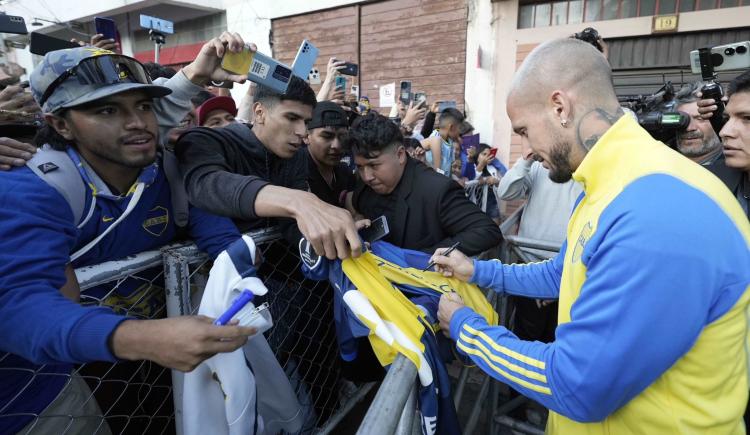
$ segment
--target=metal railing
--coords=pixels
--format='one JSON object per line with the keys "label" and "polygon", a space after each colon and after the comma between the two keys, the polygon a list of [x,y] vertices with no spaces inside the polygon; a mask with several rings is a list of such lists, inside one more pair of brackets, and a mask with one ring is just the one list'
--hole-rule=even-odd
{"label": "metal railing", "polygon": [[[374,384],[365,384],[358,387],[341,379],[332,313],[332,291],[328,284],[305,280],[299,271],[300,261],[297,254],[284,243],[275,228],[250,233],[266,259],[258,273],[270,291],[267,297],[275,324],[265,335],[278,360],[289,377],[306,412],[305,433],[330,433],[349,411],[363,399]],[[77,384],[82,404],[80,408],[54,413],[17,410],[12,403],[0,404],[0,419],[26,417],[32,420],[21,433],[25,433],[53,421],[56,433],[110,433],[141,434],[182,433],[182,372],[170,370],[148,361],[124,361],[115,363],[99,362],[76,365],[72,371],[53,374],[57,379],[65,378],[63,393]],[[143,320],[196,313],[211,261],[193,243],[167,245],[160,250],[143,252],[125,259],[77,269],[82,304],[109,307],[121,314]],[[25,389],[50,377],[51,364],[35,370],[24,367],[13,368],[5,366],[4,373],[25,373],[29,377],[22,391],[11,400],[30,400]],[[13,356],[0,353],[0,361]]]}
{"label": "metal railing", "polygon": [[[418,385],[416,367],[404,356],[398,355],[390,368],[357,433],[359,435],[421,434],[421,423],[417,409],[416,392]],[[457,410],[466,402],[471,404],[468,415],[463,424],[463,432],[468,434],[483,433],[494,435],[500,433],[500,427],[511,429],[516,432],[534,435],[542,435],[545,431],[540,427],[507,415],[527,403],[528,399],[522,396],[511,396],[509,387],[482,373],[482,380],[478,392],[474,393],[467,392],[467,385],[472,371],[479,372],[477,368],[465,366],[461,369],[454,391],[454,404]],[[505,239],[500,248],[499,258],[503,263],[526,262],[533,261],[526,249],[534,249],[534,255],[553,256],[560,250],[560,244],[510,235],[518,226],[524,207],[522,206],[504,221],[500,227]],[[500,296],[492,290],[487,290],[486,296],[494,306],[504,327],[512,328],[513,316],[513,308],[506,296]],[[478,429],[483,410],[488,417],[485,429]],[[480,185],[467,188],[473,190],[474,199],[481,198],[476,192],[481,192]],[[488,258],[489,253],[483,253],[479,258]]]}

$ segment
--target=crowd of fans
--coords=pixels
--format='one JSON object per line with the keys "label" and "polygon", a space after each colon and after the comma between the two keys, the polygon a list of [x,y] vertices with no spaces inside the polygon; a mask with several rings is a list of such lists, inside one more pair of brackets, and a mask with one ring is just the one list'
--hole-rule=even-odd
{"label": "crowd of fans", "polygon": [[[371,108],[366,97],[348,95],[334,83],[345,62],[332,58],[317,95],[304,79],[293,76],[283,94],[254,83],[239,103],[210,81],[246,82],[246,77],[230,74],[219,66],[226,51],[238,51],[247,46],[239,36],[228,32],[205,43],[196,59],[179,71],[153,63],[144,65],[106,50],[113,42],[96,38],[79,48],[50,52],[30,75],[28,87],[12,85],[0,91],[0,350],[9,353],[0,366],[70,374],[74,365],[91,361],[150,360],[169,368],[189,371],[214,354],[238,349],[255,330],[238,325],[212,326],[211,319],[191,316],[140,321],[103,307],[83,307],[77,303],[81,293],[72,270],[136,254],[188,236],[213,258],[251,229],[279,226],[288,245],[296,247],[302,237],[319,255],[333,260],[360,256],[364,247],[358,231],[385,215],[390,232],[383,239],[398,247],[436,254],[440,272],[516,295],[516,335],[486,327],[448,296],[442,326],[471,358],[470,340],[488,340],[488,345],[515,349],[511,341],[534,344],[513,357],[541,370],[533,384],[498,372],[489,359],[508,357],[498,354],[476,361],[486,371],[561,415],[576,421],[602,421],[619,409],[642,410],[641,393],[659,395],[651,385],[661,375],[672,376],[668,382],[682,382],[671,365],[682,358],[688,359],[702,328],[711,332],[712,322],[748,302],[748,222],[750,216],[750,72],[743,73],[729,85],[724,128],[717,132],[708,120],[716,109],[715,101],[700,99],[701,82],[688,85],[677,96],[676,107],[690,115],[690,126],[679,134],[676,149],[687,159],[671,154],[664,164],[675,177],[692,177],[700,169],[695,190],[720,205],[710,212],[711,223],[741,246],[725,247],[735,254],[715,270],[705,265],[706,274],[713,274],[711,283],[700,280],[711,299],[692,335],[674,340],[682,345],[648,370],[648,378],[624,376],[616,383],[594,375],[615,399],[603,399],[598,389],[585,384],[575,405],[564,403],[584,380],[548,370],[560,365],[572,371],[575,348],[558,350],[568,361],[555,360],[548,346],[584,342],[574,326],[596,306],[572,305],[571,294],[589,295],[574,284],[587,265],[590,283],[603,266],[593,262],[600,250],[616,250],[602,241],[607,231],[623,237],[622,246],[641,248],[616,226],[636,218],[632,225],[646,225],[648,218],[622,212],[617,218],[598,210],[581,230],[572,223],[599,197],[588,198],[605,171],[625,177],[614,168],[588,168],[564,136],[575,118],[585,156],[596,141],[614,140],[612,131],[597,130],[603,123],[612,128],[638,128],[619,107],[610,107],[611,92],[600,54],[587,44],[565,40],[555,47],[571,56],[568,59],[540,50],[520,72],[510,97],[526,102],[508,106],[515,131],[524,139],[523,155],[507,170],[494,156],[490,143],[467,148],[461,145],[474,131],[469,121],[458,108],[439,110],[439,102],[398,102],[388,117]],[[52,376],[30,380],[11,371],[3,371],[0,402],[9,404],[0,419],[0,433],[21,433],[32,424],[38,433],[55,433],[55,419],[33,422],[30,415],[98,414],[96,401],[83,404],[73,399],[88,388],[79,377],[67,384]],[[518,236],[563,245],[560,256],[548,260],[542,251],[526,249],[529,258],[546,268],[541,279],[526,270],[489,270],[495,265],[475,264],[460,255],[474,256],[499,246],[502,201],[526,199]],[[590,64],[593,84],[586,91],[600,99],[576,99],[563,91],[553,91],[553,112],[560,117],[561,137],[542,135],[536,121],[520,111],[548,102],[541,93],[553,83],[579,91],[574,72],[541,78],[543,70],[534,61],[573,71],[570,58]],[[737,430],[737,406],[723,409],[715,421],[676,418],[675,428],[721,426]],[[733,381],[742,385],[723,390],[733,400],[747,402],[747,371]],[[695,198],[681,186],[651,185],[652,195],[672,188],[688,207]],[[465,187],[480,185],[488,192],[482,208],[466,197]],[[601,111],[596,127],[586,125],[572,108]],[[659,258],[678,267],[701,268],[691,257]],[[604,360],[593,360],[599,354],[577,360],[588,369],[601,369]],[[699,164],[716,174],[732,194],[716,193],[720,187]],[[723,274],[738,263],[746,270],[733,276],[730,284]],[[625,187],[601,193],[601,201],[612,201]],[[626,258],[640,265],[661,252],[645,252],[642,258]],[[75,433],[87,433],[86,419],[75,420]],[[124,289],[116,297],[127,298],[146,289]],[[666,346],[669,337],[656,331],[653,342]],[[441,249],[457,245],[460,253],[440,256]],[[612,336],[613,343],[632,344],[626,336]],[[715,388],[724,388],[726,379],[714,375]],[[125,74],[108,77],[106,65]],[[683,297],[672,293],[665,297],[678,304]],[[574,431],[556,416],[556,424]],[[686,401],[681,411],[699,403]],[[619,307],[614,300],[596,302]],[[600,155],[601,164],[615,164]]]}

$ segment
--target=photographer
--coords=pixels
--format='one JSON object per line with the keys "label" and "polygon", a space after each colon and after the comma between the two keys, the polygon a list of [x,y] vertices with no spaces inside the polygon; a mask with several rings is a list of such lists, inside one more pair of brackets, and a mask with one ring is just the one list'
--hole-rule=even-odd
{"label": "photographer", "polygon": [[676,140],[676,148],[682,154],[697,163],[705,166],[713,164],[716,160],[722,158],[722,149],[720,140],[709,120],[703,118],[698,110],[698,102],[700,98],[698,94],[704,83],[699,81],[686,86],[675,95],[675,110],[686,113],[690,118],[690,123],[686,130],[678,133]]}

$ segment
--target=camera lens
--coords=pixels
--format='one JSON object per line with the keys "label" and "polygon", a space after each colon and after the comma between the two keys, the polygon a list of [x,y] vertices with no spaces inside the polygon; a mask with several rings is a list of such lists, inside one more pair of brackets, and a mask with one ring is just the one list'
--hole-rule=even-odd
{"label": "camera lens", "polygon": [[724,54],[728,56],[730,56],[734,55],[735,51],[735,49],[731,47],[724,49]]}
{"label": "camera lens", "polygon": [[745,54],[747,51],[747,47],[743,45],[741,45],[736,47],[736,53],[739,54]]}

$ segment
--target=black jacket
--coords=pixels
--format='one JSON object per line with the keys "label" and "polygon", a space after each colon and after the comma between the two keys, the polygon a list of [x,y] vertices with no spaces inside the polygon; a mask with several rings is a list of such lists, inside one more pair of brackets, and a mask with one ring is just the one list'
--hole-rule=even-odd
{"label": "black jacket", "polygon": [[735,168],[727,167],[725,163],[725,158],[721,157],[705,167],[719,178],[728,188],[738,200],[750,220],[750,175],[746,172]]}
{"label": "black jacket", "polygon": [[390,232],[384,240],[402,248],[411,249],[431,253],[437,248],[450,246],[460,240],[459,250],[468,255],[475,255],[498,245],[502,239],[502,235],[498,227],[479,207],[468,200],[462,188],[453,180],[440,174],[418,161],[408,158],[405,170],[399,183],[392,193],[385,195],[377,194],[358,179],[353,198],[353,206],[367,218],[374,219],[382,215],[386,216]]}
{"label": "black jacket", "polygon": [[258,217],[255,213],[254,203],[260,189],[268,184],[300,190],[308,190],[307,177],[308,172],[306,150],[301,149],[290,159],[282,159],[266,149],[247,124],[238,123],[219,129],[213,129],[201,127],[193,129],[181,136],[175,149],[191,204],[216,214],[233,218],[242,231],[262,227],[277,223],[281,224],[287,240],[299,240],[299,233],[293,219],[280,219],[272,220]]}

